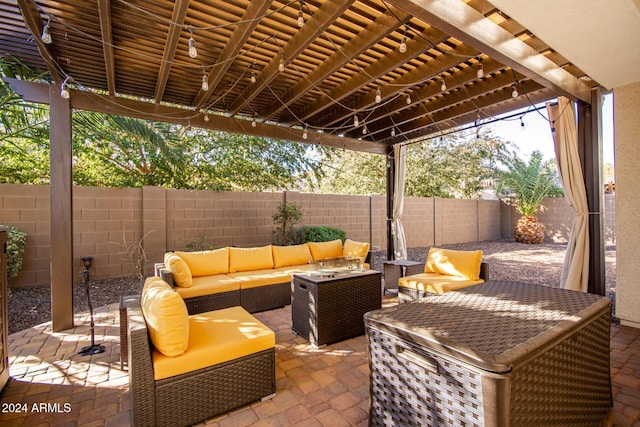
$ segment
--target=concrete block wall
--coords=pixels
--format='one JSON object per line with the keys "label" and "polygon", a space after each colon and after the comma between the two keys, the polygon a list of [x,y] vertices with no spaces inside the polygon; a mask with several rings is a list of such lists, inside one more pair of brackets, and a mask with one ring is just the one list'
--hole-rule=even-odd
{"label": "concrete block wall", "polygon": [[[343,229],[351,239],[370,242],[375,249],[386,250],[386,197],[381,195],[363,196],[323,195],[295,192],[255,193],[172,190],[156,187],[133,189],[74,187],[74,268],[79,272],[82,268],[80,256],[93,255],[92,278],[115,277],[134,274],[134,270],[123,247],[123,240],[133,245],[142,239],[148,260],[146,272],[150,272],[154,262],[161,262],[166,249],[185,249],[189,243],[204,238],[205,247],[239,246],[246,247],[272,244],[274,226],[272,217],[278,204],[285,200],[301,204],[304,215],[300,225],[328,225]],[[497,201],[426,198],[406,198],[403,219],[408,248],[510,238],[519,215],[512,208]],[[50,279],[49,216],[49,187],[0,184],[0,223],[18,227],[28,233],[27,244],[23,270],[13,282],[14,286],[48,285]],[[549,241],[560,241],[568,235],[571,213],[565,199],[547,199],[541,217],[547,227]],[[605,205],[611,210],[616,206],[613,194]]]}

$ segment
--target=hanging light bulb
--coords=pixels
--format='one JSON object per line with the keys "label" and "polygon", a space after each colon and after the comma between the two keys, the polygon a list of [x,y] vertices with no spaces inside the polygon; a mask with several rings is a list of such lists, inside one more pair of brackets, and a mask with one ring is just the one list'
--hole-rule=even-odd
{"label": "hanging light bulb", "polygon": [[203,118],[205,122],[209,122],[210,119],[208,114],[206,112],[203,117]]}
{"label": "hanging light bulb", "polygon": [[524,120],[523,122],[523,117],[520,117],[520,125],[522,130],[524,131],[526,130]]}
{"label": "hanging light bulb", "polygon": [[367,134],[368,130],[366,124],[366,122],[363,126],[362,130],[362,134]]}
{"label": "hanging light bulb", "polygon": [[519,94],[517,89],[515,85],[511,87],[513,88],[512,89],[511,96],[514,98],[518,97]]}
{"label": "hanging light bulb", "polygon": [[257,80],[255,74],[255,73],[253,70],[250,78],[251,83],[255,84]]}
{"label": "hanging light bulb", "polygon": [[193,37],[193,29],[189,29],[191,36],[188,41],[188,53],[191,58],[197,58],[198,53],[197,52],[195,39]]}
{"label": "hanging light bulb", "polygon": [[406,104],[409,105],[412,103],[412,100],[409,93],[407,93],[406,100]]}
{"label": "hanging light bulb", "polygon": [[480,79],[484,76],[484,72],[482,63],[479,63],[478,65],[477,74],[477,78]]}
{"label": "hanging light bulb", "polygon": [[375,102],[376,104],[380,104],[382,100],[381,92],[379,88],[376,91],[375,98]]}
{"label": "hanging light bulb", "polygon": [[202,77],[202,86],[201,84],[202,91],[206,91],[205,92],[209,90],[208,78],[205,72]]}
{"label": "hanging light bulb", "polygon": [[303,8],[304,4],[302,0],[300,2],[300,8],[298,14],[297,23],[298,27],[302,27],[304,24]]}
{"label": "hanging light bulb", "polygon": [[394,126],[391,130],[391,135],[392,137],[396,135],[396,130]]}
{"label": "hanging light bulb", "polygon": [[256,121],[255,116],[254,116],[251,123],[251,126],[255,128],[257,125]]}
{"label": "hanging light bulb", "polygon": [[63,82],[61,86],[60,92],[60,96],[65,99],[69,99],[70,95],[70,94],[67,83],[68,79],[68,76]]}
{"label": "hanging light bulb", "polygon": [[354,127],[359,127],[359,120],[357,116],[358,115],[354,115],[354,119],[353,123]]}
{"label": "hanging light bulb", "polygon": [[407,50],[407,43],[406,32],[407,28],[405,25],[404,29],[403,38],[402,36],[401,42],[399,46],[399,52],[401,53],[405,53]]}
{"label": "hanging light bulb", "polygon": [[303,131],[302,137],[305,141],[308,137],[308,130],[306,125]]}
{"label": "hanging light bulb", "polygon": [[442,78],[441,83],[440,89],[443,93],[444,92],[448,89],[447,88],[444,78]]}
{"label": "hanging light bulb", "polygon": [[52,42],[52,38],[50,28],[50,20],[48,20],[42,31],[41,40],[46,44],[51,44]]}
{"label": "hanging light bulb", "polygon": [[109,120],[108,115],[105,114],[103,118],[103,124],[106,126],[110,125],[109,124]]}
{"label": "hanging light bulb", "polygon": [[283,59],[280,59],[278,67],[278,69],[281,73],[282,72],[285,70],[285,63]]}

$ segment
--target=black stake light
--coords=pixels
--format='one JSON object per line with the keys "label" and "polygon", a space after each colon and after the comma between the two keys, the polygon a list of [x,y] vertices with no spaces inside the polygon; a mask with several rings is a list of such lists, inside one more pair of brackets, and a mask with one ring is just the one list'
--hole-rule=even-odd
{"label": "black stake light", "polygon": [[84,356],[102,353],[106,350],[102,344],[95,344],[94,318],[93,313],[93,309],[90,298],[89,288],[90,268],[92,260],[90,256],[81,257],[85,270],[80,272],[84,279],[85,288],[90,314],[90,323],[91,345],[83,347],[78,354]]}

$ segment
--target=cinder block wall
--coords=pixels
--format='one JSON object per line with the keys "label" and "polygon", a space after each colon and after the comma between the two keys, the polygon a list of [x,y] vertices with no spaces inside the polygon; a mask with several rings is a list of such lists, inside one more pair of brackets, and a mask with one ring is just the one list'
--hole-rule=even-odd
{"label": "cinder block wall", "polygon": [[[160,262],[166,249],[185,249],[189,242],[203,239],[205,246],[219,247],[230,246],[246,247],[272,244],[274,226],[272,217],[277,205],[284,200],[299,203],[304,213],[301,225],[327,225],[342,228],[351,239],[370,242],[375,249],[387,249],[387,225],[386,197],[381,195],[363,196],[321,195],[296,192],[256,193],[170,190],[158,187],[130,189],[74,187],[74,268],[79,272],[82,268],[80,256],[93,255],[92,277],[96,279],[129,275],[135,273],[124,246],[137,244],[142,238],[148,260],[147,273],[155,262]],[[406,198],[403,219],[408,248],[510,238],[519,215],[511,208],[497,201],[414,198]],[[48,285],[50,280],[49,187],[0,184],[0,223],[18,227],[28,233],[23,270],[13,282],[13,286]],[[566,241],[573,214],[564,199],[547,199],[544,203],[545,209],[540,216],[547,229],[547,240],[552,241]],[[612,194],[607,200],[607,226],[611,227],[615,200]]]}

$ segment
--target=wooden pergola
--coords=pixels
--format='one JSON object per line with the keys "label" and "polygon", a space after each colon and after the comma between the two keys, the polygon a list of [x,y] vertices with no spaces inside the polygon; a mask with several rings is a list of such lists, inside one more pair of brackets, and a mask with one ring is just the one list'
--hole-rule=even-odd
{"label": "wooden pergola", "polygon": [[[18,58],[26,65],[49,72],[49,85],[8,79],[11,86],[27,100],[51,105],[51,242],[52,308],[54,331],[72,327],[72,246],[71,115],[73,108],[257,136],[338,147],[393,156],[393,145],[428,137],[465,124],[481,124],[497,116],[562,96],[578,102],[579,144],[591,212],[600,212],[600,109],[602,93],[599,83],[487,0],[294,0],[290,1],[210,0],[0,0],[0,55]],[[604,293],[602,231],[600,214],[590,217],[590,291]],[[393,186],[389,178],[388,198],[391,209]]]}

